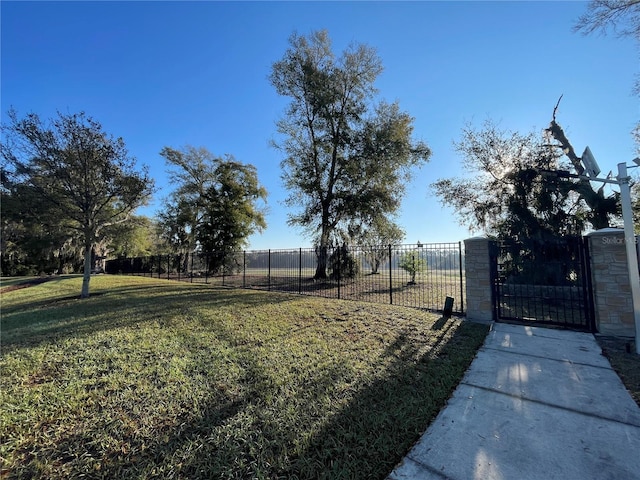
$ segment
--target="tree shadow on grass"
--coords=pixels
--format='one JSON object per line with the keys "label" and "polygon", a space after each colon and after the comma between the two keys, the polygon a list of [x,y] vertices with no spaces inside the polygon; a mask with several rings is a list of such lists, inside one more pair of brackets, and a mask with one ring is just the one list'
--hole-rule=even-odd
{"label": "tree shadow on grass", "polygon": [[462,322],[447,341],[444,332],[436,342],[437,347],[414,361],[416,346],[406,338],[399,337],[396,343],[388,348],[387,354],[396,358],[383,378],[361,389],[353,400],[320,431],[316,434],[305,450],[292,461],[290,469],[280,472],[283,476],[296,476],[300,478],[353,479],[368,479],[385,478],[419,438],[444,405],[461,379],[486,335],[487,327]]}
{"label": "tree shadow on grass", "polygon": [[290,302],[296,298],[286,295],[269,295],[259,292],[202,286],[188,286],[180,284],[166,287],[154,285],[147,287],[127,287],[117,288],[106,291],[98,290],[91,298],[65,297],[50,298],[27,305],[16,305],[2,310],[3,351],[7,351],[18,346],[33,346],[43,343],[53,343],[67,337],[90,335],[96,332],[134,325],[147,321],[162,321],[170,315],[180,315],[188,311],[189,307],[195,305],[205,305],[213,309],[231,305],[238,309],[259,307],[265,305]]}
{"label": "tree shadow on grass", "polygon": [[[93,472],[105,478],[384,478],[401,459],[445,403],[464,373],[487,331],[485,326],[451,321],[442,324],[420,343],[408,332],[401,329],[379,358],[379,365],[373,365],[374,377],[346,392],[333,391],[327,400],[342,406],[330,409],[327,419],[302,414],[337,380],[353,376],[355,368],[338,355],[322,368],[310,367],[312,374],[282,401],[278,401],[280,389],[290,387],[286,383],[278,384],[275,371],[266,370],[264,364],[265,346],[241,342],[231,324],[215,326],[216,345],[194,344],[194,337],[183,330],[176,340],[188,348],[190,367],[211,383],[211,392],[204,398],[185,397],[183,415],[153,426],[152,436],[137,435],[135,431],[113,434],[117,445],[92,447],[91,432],[100,425],[88,426],[88,431],[76,431],[61,440],[53,453],[55,460],[69,466],[76,474],[87,466],[73,464],[88,455],[97,460],[101,470]],[[35,342],[53,342],[69,336],[88,335],[103,330],[137,323],[136,312],[143,313],[152,320],[165,317],[168,309],[157,297],[147,296],[144,290],[136,290],[135,306],[116,304],[106,295],[80,303],[91,307],[78,320],[57,330],[47,322],[35,336]],[[164,294],[184,305],[206,301],[208,305],[232,306],[237,309],[291,301],[296,297],[206,287],[185,294],[182,290]],[[234,365],[241,369],[240,390],[230,392],[215,386],[216,374],[207,358],[218,349],[232,349]],[[305,325],[266,337],[262,343],[282,344],[309,327]],[[77,314],[77,304],[61,307],[65,315]],[[99,318],[95,311],[110,308],[108,319]],[[145,399],[152,402],[164,399]]]}
{"label": "tree shadow on grass", "polygon": [[[244,350],[245,374],[249,387],[243,397],[221,415],[218,402],[210,402],[202,409],[201,414],[185,427],[176,428],[170,439],[156,446],[150,458],[164,472],[186,478],[276,478],[367,479],[385,478],[410,449],[444,405],[461,379],[486,335],[487,327],[464,322],[459,325],[450,323],[439,331],[427,352],[409,335],[401,332],[380,357],[380,368],[385,372],[376,380],[358,387],[344,407],[320,424],[321,428],[314,427],[306,415],[293,425],[280,424],[281,412],[270,412],[268,397],[277,393],[268,372],[264,371],[257,356],[251,349]],[[347,365],[338,361],[323,370],[300,394],[305,397],[289,399],[300,413],[305,411],[307,399],[321,398],[327,385],[346,374]],[[216,431],[225,422],[235,423],[244,422],[244,432],[228,432],[224,442]],[[228,332],[230,343],[234,334]]]}

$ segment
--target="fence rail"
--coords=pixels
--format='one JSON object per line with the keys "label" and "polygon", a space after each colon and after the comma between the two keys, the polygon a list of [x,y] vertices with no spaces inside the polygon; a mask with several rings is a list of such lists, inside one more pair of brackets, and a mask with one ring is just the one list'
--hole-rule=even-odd
{"label": "fence rail", "polygon": [[[310,248],[279,250],[240,251],[223,255],[219,252],[160,255],[110,260],[106,262],[106,272],[112,274],[136,275],[241,288],[257,289],[319,296],[327,298],[346,299],[383,303],[442,311],[446,297],[453,297],[453,313],[464,314],[464,256],[461,242],[371,247],[332,247],[323,252]],[[324,258],[326,278],[317,278],[318,258]]]}

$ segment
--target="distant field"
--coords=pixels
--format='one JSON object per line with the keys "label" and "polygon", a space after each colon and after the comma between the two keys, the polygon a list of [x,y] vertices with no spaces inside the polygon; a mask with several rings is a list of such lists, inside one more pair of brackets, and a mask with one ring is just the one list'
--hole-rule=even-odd
{"label": "distant field", "polygon": [[486,327],[409,308],[242,289],[232,289],[138,277],[101,275],[91,278],[92,298],[78,300],[81,278],[61,278],[2,294],[2,346],[0,390],[0,453],[2,478],[66,479],[71,478],[187,478],[191,479],[274,478],[385,478],[447,401],[486,335]]}

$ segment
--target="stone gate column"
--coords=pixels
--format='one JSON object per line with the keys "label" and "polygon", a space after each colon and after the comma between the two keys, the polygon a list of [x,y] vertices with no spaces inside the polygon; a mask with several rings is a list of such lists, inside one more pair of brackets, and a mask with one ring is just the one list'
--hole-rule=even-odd
{"label": "stone gate column", "polygon": [[465,247],[465,271],[466,293],[466,315],[469,320],[488,322],[494,320],[494,311],[492,301],[491,268],[489,250],[489,240],[484,237],[475,237],[464,241]]}
{"label": "stone gate column", "polygon": [[594,301],[596,328],[598,332],[605,335],[626,336],[635,336],[635,324],[631,290],[629,279],[624,233],[622,229],[606,228],[587,234],[591,261],[592,284]]}

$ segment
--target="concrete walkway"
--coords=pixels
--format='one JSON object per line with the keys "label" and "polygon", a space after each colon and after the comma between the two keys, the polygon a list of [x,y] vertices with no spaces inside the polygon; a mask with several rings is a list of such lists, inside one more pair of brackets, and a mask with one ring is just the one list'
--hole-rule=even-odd
{"label": "concrete walkway", "polygon": [[529,480],[640,479],[640,410],[611,367],[591,334],[503,324],[494,324],[482,348],[450,400],[417,444],[389,476],[388,480],[415,479],[488,479]]}

